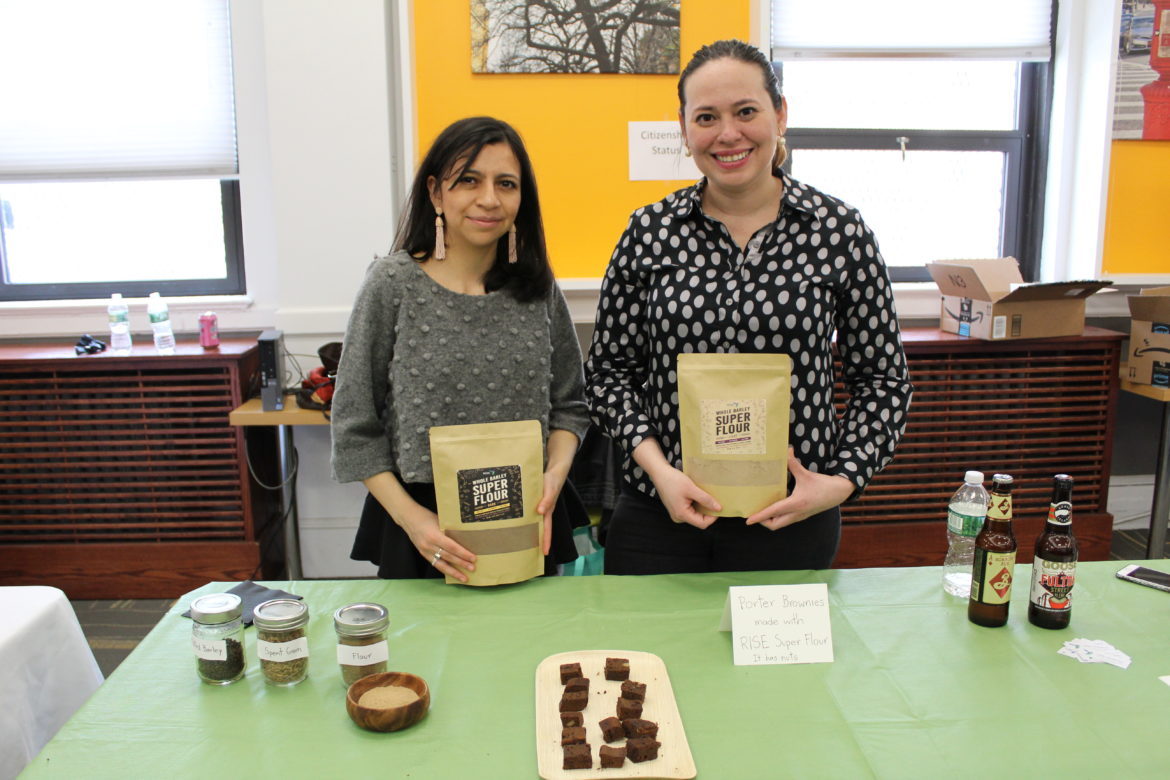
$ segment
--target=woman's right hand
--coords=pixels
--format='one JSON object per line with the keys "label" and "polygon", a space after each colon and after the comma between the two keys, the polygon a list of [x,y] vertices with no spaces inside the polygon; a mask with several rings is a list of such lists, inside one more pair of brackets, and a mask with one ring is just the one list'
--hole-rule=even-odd
{"label": "woman's right hand", "polygon": [[451,576],[464,583],[468,581],[467,572],[474,571],[476,556],[448,536],[440,529],[438,516],[415,501],[405,490],[394,474],[388,471],[378,473],[364,480],[365,486],[391,517],[407,534],[411,542],[422,557],[443,574]]}
{"label": "woman's right hand", "polygon": [[646,437],[633,451],[634,460],[642,467],[654,484],[659,497],[670,516],[676,523],[686,523],[701,529],[709,527],[717,518],[716,513],[722,509],[718,502],[695,484],[693,480],[666,460],[656,439]]}
{"label": "woman's right hand", "polygon": [[678,523],[686,523],[701,529],[709,527],[717,518],[717,512],[722,508],[716,500],[696,485],[689,476],[669,465],[666,470],[652,478],[660,499],[673,520]]}
{"label": "woman's right hand", "polygon": [[476,556],[449,537],[440,529],[438,515],[413,501],[413,506],[400,509],[394,519],[403,529],[421,556],[442,573],[454,577],[465,584],[468,580],[467,573],[474,571]]}

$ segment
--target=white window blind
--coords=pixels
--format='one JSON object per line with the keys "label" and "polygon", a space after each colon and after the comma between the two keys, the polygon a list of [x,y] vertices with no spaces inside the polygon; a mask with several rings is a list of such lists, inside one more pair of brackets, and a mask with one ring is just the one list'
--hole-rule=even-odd
{"label": "white window blind", "polygon": [[983,59],[1008,59],[1022,61],[1047,61],[1050,57],[1051,0],[982,0],[964,3],[935,0],[772,0],[772,59],[782,61],[795,59],[896,57]]}
{"label": "white window blind", "polygon": [[195,176],[231,177],[237,173],[235,125],[228,0],[186,0],[179,2],[147,0],[0,0],[0,181]]}

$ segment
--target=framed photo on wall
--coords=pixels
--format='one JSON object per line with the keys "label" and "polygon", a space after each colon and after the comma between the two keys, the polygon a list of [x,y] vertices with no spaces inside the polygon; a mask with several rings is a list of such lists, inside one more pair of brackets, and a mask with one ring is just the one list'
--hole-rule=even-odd
{"label": "framed photo on wall", "polygon": [[680,0],[471,0],[472,73],[604,73],[673,74],[679,71]]}

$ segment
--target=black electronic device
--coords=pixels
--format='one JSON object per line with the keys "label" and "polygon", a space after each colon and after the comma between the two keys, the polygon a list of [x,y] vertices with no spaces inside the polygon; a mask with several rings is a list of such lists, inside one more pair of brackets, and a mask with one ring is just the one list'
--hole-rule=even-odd
{"label": "black electronic device", "polygon": [[1128,565],[1117,572],[1116,577],[1160,590],[1170,592],[1170,573],[1152,569],[1137,565]]}
{"label": "black electronic device", "polygon": [[270,329],[262,332],[258,338],[260,391],[263,411],[281,411],[284,407],[284,347],[282,330]]}

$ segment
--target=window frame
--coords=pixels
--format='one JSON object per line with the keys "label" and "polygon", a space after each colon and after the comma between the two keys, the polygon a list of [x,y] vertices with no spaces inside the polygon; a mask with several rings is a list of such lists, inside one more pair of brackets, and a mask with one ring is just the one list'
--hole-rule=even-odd
{"label": "window frame", "polygon": [[[789,128],[786,134],[790,154],[783,167],[790,173],[792,159],[801,149],[900,150],[899,137],[907,137],[907,151],[999,151],[1005,154],[1003,197],[1001,204],[1000,255],[1016,257],[1025,280],[1036,281],[1040,270],[1048,139],[1051,108],[1051,65],[1043,62],[1021,62],[1017,97],[1017,128],[1006,131],[978,130],[929,130],[913,128],[883,129]],[[888,266],[892,282],[930,282],[931,278],[925,266]],[[772,63],[782,77],[783,63]]]}
{"label": "window frame", "polygon": [[0,301],[14,301],[83,300],[108,298],[115,292],[129,298],[146,297],[152,292],[158,292],[165,297],[228,295],[241,295],[246,293],[246,286],[239,183],[237,179],[220,179],[220,187],[224,234],[225,274],[223,278],[201,278],[148,281],[119,280],[98,282],[15,284],[9,282],[7,253],[4,238],[4,226],[0,220]]}

